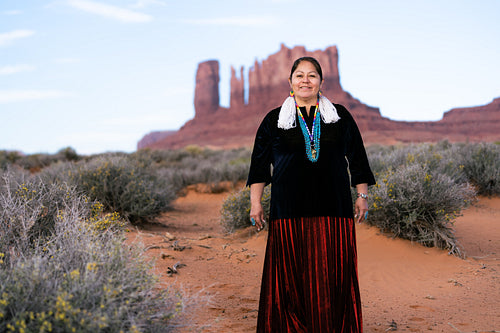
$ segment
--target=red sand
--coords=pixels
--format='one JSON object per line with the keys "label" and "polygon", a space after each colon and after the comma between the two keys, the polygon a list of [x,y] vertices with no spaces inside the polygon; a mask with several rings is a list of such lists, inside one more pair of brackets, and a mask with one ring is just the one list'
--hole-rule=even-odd
{"label": "red sand", "polygon": [[[421,246],[405,240],[393,239],[381,234],[377,228],[362,224],[357,226],[357,240],[359,256],[358,266],[363,307],[364,332],[378,332],[395,331],[408,332],[500,332],[500,260],[500,198],[481,198],[474,206],[464,211],[464,215],[455,222],[456,234],[467,254],[467,259],[463,260],[449,255],[445,251]],[[267,232],[256,233],[251,227],[226,236],[219,223],[221,203],[229,194],[204,194],[192,190],[174,203],[175,210],[164,214],[159,220],[160,224],[147,226],[130,234],[129,239],[143,242],[147,249],[146,254],[156,260],[156,272],[165,285],[175,285],[191,296],[202,295],[209,296],[210,301],[185,311],[192,324],[179,330],[181,332],[255,332],[261,275]],[[185,264],[176,273],[168,277],[167,269],[177,263]],[[176,240],[178,246],[187,246],[183,251],[175,251],[172,246]]]}

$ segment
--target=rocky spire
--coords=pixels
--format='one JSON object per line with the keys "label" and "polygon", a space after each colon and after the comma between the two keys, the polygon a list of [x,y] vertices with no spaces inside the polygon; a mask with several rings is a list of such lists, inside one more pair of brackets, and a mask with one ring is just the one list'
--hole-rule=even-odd
{"label": "rocky spire", "polygon": [[194,102],[196,117],[203,117],[215,113],[219,107],[219,62],[216,60],[210,60],[199,64],[196,76],[196,82]]}
{"label": "rocky spire", "polygon": [[244,99],[244,84],[243,69],[243,65],[240,69],[240,74],[239,79],[236,75],[235,67],[231,67],[230,91],[230,108],[237,108],[243,106],[245,102]]}

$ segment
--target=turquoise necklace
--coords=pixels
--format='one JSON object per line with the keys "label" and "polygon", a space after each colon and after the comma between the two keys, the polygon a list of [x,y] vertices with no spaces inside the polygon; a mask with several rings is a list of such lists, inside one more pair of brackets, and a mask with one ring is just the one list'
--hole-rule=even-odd
{"label": "turquoise necklace", "polygon": [[305,143],[306,154],[308,158],[311,162],[315,162],[318,160],[320,148],[320,127],[321,117],[317,116],[321,113],[318,112],[319,104],[319,97],[315,108],[312,129],[310,132],[305,120],[295,100],[295,104],[299,117],[299,121],[302,132],[304,137]]}

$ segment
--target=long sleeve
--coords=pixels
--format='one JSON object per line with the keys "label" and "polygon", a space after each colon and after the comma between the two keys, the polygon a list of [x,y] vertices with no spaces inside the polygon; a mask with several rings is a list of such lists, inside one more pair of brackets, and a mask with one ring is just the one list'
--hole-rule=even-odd
{"label": "long sleeve", "polygon": [[376,182],[371,170],[361,135],[356,123],[352,116],[349,112],[343,112],[343,116],[346,121],[346,155],[349,165],[349,169],[351,181],[351,186],[355,186],[358,184],[366,183],[373,186]]}
{"label": "long sleeve", "polygon": [[272,154],[272,125],[268,115],[263,120],[258,129],[255,140],[252,154],[249,174],[247,182],[247,186],[248,186],[254,183],[265,183],[266,185],[270,183],[272,178],[271,174]]}

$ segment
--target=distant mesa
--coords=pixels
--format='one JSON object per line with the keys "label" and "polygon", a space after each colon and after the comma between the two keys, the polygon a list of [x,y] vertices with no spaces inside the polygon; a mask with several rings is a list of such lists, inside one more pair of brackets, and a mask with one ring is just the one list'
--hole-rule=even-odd
{"label": "distant mesa", "polygon": [[[196,115],[177,131],[154,132],[147,135],[138,143],[138,148],[165,149],[183,148],[188,145],[195,145],[218,148],[232,148],[252,145],[257,127],[267,112],[281,105],[289,91],[288,77],[291,66],[295,59],[302,56],[313,56],[321,63],[325,77],[322,89],[325,96],[338,103],[346,106],[356,120],[366,144],[388,144],[418,142],[434,142],[446,139],[452,142],[469,141],[500,141],[500,98],[496,98],[489,104],[482,106],[453,109],[445,113],[442,119],[438,121],[418,122],[394,121],[382,116],[378,108],[364,104],[342,88],[340,82],[338,64],[338,51],[335,45],[324,50],[308,51],[303,46],[297,46],[291,49],[282,44],[280,50],[261,62],[256,61],[248,72],[248,83],[244,82],[243,67],[238,70],[231,68],[230,91],[230,107],[220,107],[219,92],[219,62],[215,59],[198,64],[194,103]],[[248,101],[245,101],[245,86],[248,86]]]}
{"label": "distant mesa", "polygon": [[138,143],[137,145],[137,149],[141,149],[146,148],[155,143],[160,141],[177,132],[178,131],[172,130],[168,130],[170,131],[155,131],[151,132],[143,137]]}

